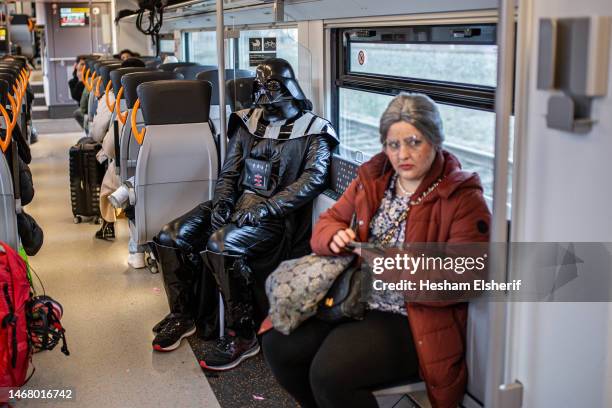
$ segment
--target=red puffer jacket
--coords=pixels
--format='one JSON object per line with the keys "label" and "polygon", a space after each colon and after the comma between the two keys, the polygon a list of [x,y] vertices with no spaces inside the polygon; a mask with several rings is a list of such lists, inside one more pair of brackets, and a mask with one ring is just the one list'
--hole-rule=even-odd
{"label": "red puffer jacket", "polygon": [[[444,176],[437,188],[425,198],[421,204],[413,206],[408,215],[405,234],[406,242],[487,242],[489,238],[490,213],[483,197],[481,184],[477,174],[462,171],[458,160],[450,153],[441,150],[437,155],[427,176],[413,195],[417,197],[439,178]],[[418,355],[421,374],[427,385],[428,394],[433,407],[456,407],[465,393],[468,375],[465,360],[465,346],[467,315],[467,303],[407,303],[407,312]],[[384,153],[380,153],[358,168],[358,175],[335,205],[323,214],[314,228],[310,244],[314,252],[321,255],[333,255],[328,245],[337,231],[348,227],[354,212],[358,217],[358,241],[367,242],[370,221],[379,207],[393,171],[391,164]]]}

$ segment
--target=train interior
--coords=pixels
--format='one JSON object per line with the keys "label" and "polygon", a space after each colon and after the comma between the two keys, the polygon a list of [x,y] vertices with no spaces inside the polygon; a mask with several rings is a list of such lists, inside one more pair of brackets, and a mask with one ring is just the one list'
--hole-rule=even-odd
{"label": "train interior", "polygon": [[[470,300],[463,344],[468,375],[460,407],[612,407],[612,245],[612,187],[608,164],[612,149],[611,39],[612,1],[586,0],[578,3],[561,0],[379,0],[169,0],[11,1],[0,4],[0,243],[22,253],[36,294],[50,296],[61,304],[64,336],[55,336],[56,349],[34,353],[29,363],[32,374],[22,390],[67,390],[76,407],[293,407],[299,405],[277,381],[262,352],[232,370],[220,372],[203,369],[202,363],[215,344],[197,333],[168,354],[151,350],[152,327],[169,312],[165,284],[152,242],[163,226],[213,197],[231,143],[232,113],[254,111],[257,66],[276,57],[289,63],[313,113],[333,126],[339,143],[333,150],[326,188],[308,204],[312,225],[349,189],[361,166],[381,151],[378,121],[392,99],[401,92],[423,93],[437,103],[444,126],[444,149],[460,159],[463,170],[478,174],[491,216],[490,242],[500,250],[489,276],[499,281],[528,280],[532,264],[520,256],[519,246],[554,245],[559,265],[534,280],[553,295],[513,301]],[[371,390],[381,408],[435,407],[422,376],[411,381],[387,382]],[[97,156],[110,145],[116,154],[105,168],[95,161],[84,170],[90,180],[73,183],[73,153],[86,137],[95,137],[101,115],[109,115],[99,141],[87,154]],[[133,211],[98,204],[111,165],[113,178],[130,187],[123,198]],[[67,399],[42,400],[31,396],[8,401],[10,407],[71,406]],[[93,207],[80,212],[79,194],[83,189],[93,198]],[[226,303],[219,297],[219,333],[224,333]],[[10,349],[10,338],[0,337],[0,348]],[[593,257],[602,261],[589,270]]]}

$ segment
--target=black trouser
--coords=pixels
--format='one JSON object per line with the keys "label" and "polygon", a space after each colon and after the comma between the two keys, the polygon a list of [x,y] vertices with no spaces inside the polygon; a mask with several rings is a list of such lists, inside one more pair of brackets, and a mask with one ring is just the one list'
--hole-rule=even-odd
{"label": "black trouser", "polygon": [[418,361],[407,317],[402,315],[375,311],[369,311],[364,320],[334,325],[312,318],[304,323],[288,336],[274,330],[263,335],[263,348],[266,359],[279,383],[305,408],[338,408],[342,407],[361,408],[374,408],[379,407],[371,391],[397,382],[415,379],[418,375]]}
{"label": "black trouser", "polygon": [[[211,227],[211,213],[212,205],[210,201],[199,205],[186,214],[165,225],[154,241],[164,246],[178,249],[180,253],[180,266],[176,268],[162,268],[163,276],[171,312],[198,320],[208,318],[207,314],[217,300],[211,287],[216,280],[222,290],[227,289],[227,293],[223,293],[226,303],[230,299],[235,303],[240,302],[242,297],[249,303],[254,302],[250,295],[251,287],[245,288],[244,284],[237,288],[229,284],[237,278],[251,273],[251,266],[262,260],[269,262],[280,256],[278,248],[285,232],[285,220],[271,218],[262,220],[257,227],[247,226],[239,228],[234,224],[230,223],[215,231]],[[242,316],[232,316],[232,310],[245,310],[242,304],[227,307],[228,328],[232,328],[232,321],[237,321]],[[224,256],[227,261],[221,262],[216,258],[203,263],[200,252],[205,250]],[[239,272],[235,270],[236,261],[239,257],[242,268]],[[264,273],[269,274],[276,265],[271,268],[264,268]],[[265,281],[265,277],[254,276],[254,280]],[[256,267],[253,272],[256,276],[259,272]],[[245,284],[250,284],[248,275]],[[246,296],[241,296],[245,291],[249,291]]]}

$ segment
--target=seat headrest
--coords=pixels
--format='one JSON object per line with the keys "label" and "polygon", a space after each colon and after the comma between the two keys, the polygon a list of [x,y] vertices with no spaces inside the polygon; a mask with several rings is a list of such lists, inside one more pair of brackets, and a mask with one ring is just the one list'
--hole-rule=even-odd
{"label": "seat headrest", "polygon": [[126,74],[140,72],[150,72],[155,70],[151,68],[135,67],[129,67],[125,68],[121,68],[110,71],[110,80],[112,81],[113,85],[112,85],[115,96],[119,93],[119,90],[121,86],[121,78]]}
{"label": "seat headrest", "polygon": [[204,123],[209,121],[210,100],[212,87],[210,83],[197,80],[165,80],[167,81],[146,82],[137,87],[137,91],[145,124],[150,125],[184,124],[189,123]]}
{"label": "seat headrest", "polygon": [[110,80],[110,73],[115,70],[121,68],[121,64],[119,63],[115,63],[117,64],[112,64],[104,65],[100,66],[99,70],[99,74],[102,78],[101,88],[100,92],[103,93],[107,85]]}
{"label": "seat headrest", "polygon": [[[212,86],[212,96],[211,105],[219,105],[219,99],[218,70],[212,70],[208,71],[202,72],[196,75],[196,79],[210,82]],[[232,79],[248,77],[255,77],[255,72],[247,70],[241,70],[225,69],[225,77],[226,81]]]}
{"label": "seat headrest", "polygon": [[194,66],[199,65],[199,64],[192,62],[175,62],[173,63],[168,63],[160,64],[158,68],[164,71],[172,72],[175,68],[179,67],[188,66]]}
{"label": "seat headrest", "polygon": [[217,66],[211,65],[196,65],[192,66],[185,66],[175,67],[174,71],[182,74],[186,80],[192,80],[196,79],[196,75],[201,72],[213,70],[217,70]]}
{"label": "seat headrest", "polygon": [[9,63],[15,65],[17,65],[21,70],[21,68],[25,68],[27,64],[27,60],[22,59],[17,56],[10,56],[2,59],[2,62]]}
{"label": "seat headrest", "polygon": [[20,74],[21,70],[15,66],[11,66],[5,65],[0,64],[0,72],[8,73],[12,74],[16,76]]}
{"label": "seat headrest", "polygon": [[7,61],[4,60],[0,61],[0,67],[10,68],[15,70],[17,72],[21,71],[22,67],[21,64],[18,63],[14,61]]}
{"label": "seat headrest", "polygon": [[[124,87],[124,95],[128,109],[131,109],[138,98],[136,88],[141,84],[145,82],[182,79],[182,76],[178,73],[162,71],[152,71],[150,72],[140,72],[125,74],[121,79],[122,86]],[[166,102],[161,104],[165,106]]]}
{"label": "seat headrest", "polygon": [[116,60],[111,60],[107,61],[104,61],[94,64],[94,69],[98,76],[102,75],[101,74],[101,70],[100,72],[101,67],[108,65],[112,65],[119,64],[119,66],[121,62]]}
{"label": "seat headrest", "polygon": [[226,81],[226,91],[232,111],[236,112],[236,111],[249,108],[254,104],[253,95],[253,88],[254,78],[250,77],[246,78],[237,78]]}

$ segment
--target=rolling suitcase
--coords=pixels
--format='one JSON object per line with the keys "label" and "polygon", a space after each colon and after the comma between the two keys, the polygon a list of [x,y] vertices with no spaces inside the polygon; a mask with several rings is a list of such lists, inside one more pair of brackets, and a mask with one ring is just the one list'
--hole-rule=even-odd
{"label": "rolling suitcase", "polygon": [[69,171],[70,175],[71,201],[73,214],[75,223],[81,223],[85,217],[90,218],[96,223],[101,223],[101,217],[99,203],[101,182],[104,175],[104,166],[97,161],[96,156],[97,152],[101,149],[101,145],[94,142],[88,138],[83,138],[75,145],[70,148],[69,155],[70,167]]}

